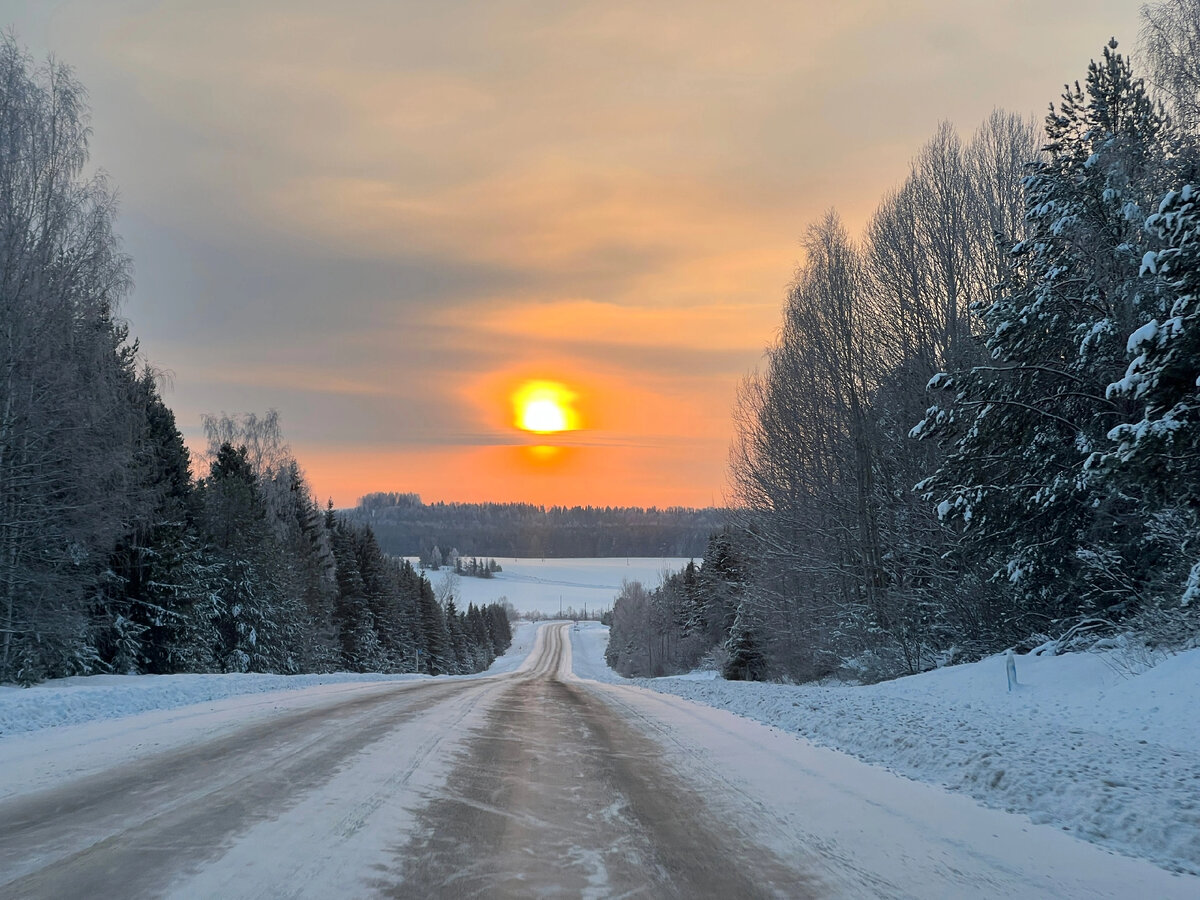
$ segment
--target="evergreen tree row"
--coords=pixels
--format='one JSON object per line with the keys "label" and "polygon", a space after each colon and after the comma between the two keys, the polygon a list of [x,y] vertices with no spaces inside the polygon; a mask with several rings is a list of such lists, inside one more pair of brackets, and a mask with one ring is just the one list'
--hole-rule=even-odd
{"label": "evergreen tree row", "polygon": [[[690,561],[680,572],[667,575],[660,586],[649,588],[638,582],[625,582],[604,622],[611,627],[605,656],[608,665],[621,675],[653,677],[686,671],[700,664],[717,649],[716,658],[723,658],[721,649],[736,629],[737,614],[749,581],[749,571],[735,548],[735,535],[727,528],[709,538],[700,566]],[[738,678],[737,662],[729,671],[730,677]]]}
{"label": "evergreen tree row", "polygon": [[452,563],[447,557],[451,547],[472,555],[485,552],[497,558],[592,557],[692,557],[701,553],[708,535],[723,524],[723,512],[717,509],[612,507],[548,507],[519,503],[422,503],[418,494],[376,493],[365,495],[355,509],[345,511],[353,520],[370,524],[387,553],[415,557],[437,565]]}
{"label": "evergreen tree row", "polygon": [[51,677],[100,672],[135,673],[352,671],[466,673],[484,670],[512,641],[508,620],[501,606],[458,610],[452,600],[439,604],[428,581],[409,564],[383,554],[368,527],[320,510],[282,438],[276,415],[208,418],[209,451],[195,466],[159,390],[157,373],[138,363],[138,349],[116,312],[130,288],[130,264],[112,230],[114,200],[102,176],[86,177],[88,118],[83,89],[62,64],[35,65],[10,35],[0,37],[0,681],[27,684]]}

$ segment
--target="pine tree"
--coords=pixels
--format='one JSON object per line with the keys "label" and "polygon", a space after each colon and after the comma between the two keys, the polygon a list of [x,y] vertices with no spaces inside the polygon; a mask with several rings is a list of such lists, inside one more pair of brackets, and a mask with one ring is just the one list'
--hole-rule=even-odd
{"label": "pine tree", "polygon": [[212,545],[213,568],[212,591],[219,604],[216,627],[218,639],[215,655],[223,670],[233,672],[258,671],[288,671],[288,653],[277,624],[280,591],[271,564],[266,523],[267,513],[256,476],[248,460],[246,448],[222,444],[212,464],[209,476],[201,485],[202,513],[206,534]]}
{"label": "pine tree", "polygon": [[1121,556],[1123,549],[1136,546],[1137,517],[1133,499],[1112,490],[1086,464],[1125,412],[1105,390],[1124,368],[1125,336],[1157,299],[1137,276],[1146,241],[1141,225],[1166,153],[1165,122],[1113,41],[1089,68],[1086,85],[1069,88],[1047,118],[1048,154],[1026,181],[1026,239],[1013,248],[1014,270],[1010,282],[983,314],[991,364],[936,376],[929,386],[948,397],[931,408],[913,434],[940,436],[949,450],[942,466],[922,486],[944,519],[960,520],[970,552],[995,559],[998,577],[1008,581],[1017,604],[1008,617],[1013,637],[1052,620],[1101,610],[1115,615],[1128,596],[1130,560]]}
{"label": "pine tree", "polygon": [[767,677],[767,662],[762,647],[761,637],[754,625],[747,604],[742,604],[739,608],[726,645],[727,654],[721,675],[728,680],[761,681]]}
{"label": "pine tree", "polygon": [[145,370],[138,383],[138,404],[144,415],[131,489],[142,498],[144,512],[134,519],[111,558],[107,582],[98,602],[97,647],[112,670],[158,673],[208,671],[214,666],[216,608],[206,586],[212,573],[206,565],[195,529],[196,500],[189,473],[189,454],[172,414],[159,395],[154,371]]}
{"label": "pine tree", "polygon": [[[1109,386],[1110,395],[1127,397],[1139,404],[1140,418],[1117,425],[1108,435],[1117,447],[1103,456],[1100,466],[1127,482],[1156,516],[1182,522],[1184,534],[1196,534],[1200,504],[1200,188],[1187,185],[1164,196],[1157,212],[1146,219],[1146,229],[1161,242],[1163,249],[1145,253],[1141,269],[1143,276],[1157,283],[1165,282],[1170,302],[1162,316],[1151,319],[1130,335],[1127,348],[1134,357],[1123,378]],[[1165,546],[1156,561],[1169,581],[1175,559],[1187,559],[1187,576],[1177,593],[1185,606],[1200,599],[1200,548],[1193,537]]]}

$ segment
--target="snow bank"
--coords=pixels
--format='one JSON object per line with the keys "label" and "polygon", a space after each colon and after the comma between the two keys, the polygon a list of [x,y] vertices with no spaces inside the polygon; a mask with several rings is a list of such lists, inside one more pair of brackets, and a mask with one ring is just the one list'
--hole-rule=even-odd
{"label": "snow bank", "polygon": [[[308,675],[222,674],[151,675],[131,676],[103,675],[51,680],[28,688],[0,686],[0,737],[44,728],[118,718],[149,711],[171,709],[243,695],[294,690],[337,683],[406,681],[430,677],[411,674],[386,675],[382,674],[333,673]],[[519,623],[514,629],[513,643],[506,654],[497,659],[487,674],[512,671],[519,667],[532,648],[536,627],[531,623]]]}
{"label": "snow bank", "polygon": [[28,688],[0,686],[0,735],[8,735],[62,725],[77,724],[100,719],[112,719],[147,711],[168,709],[248,694],[296,690],[313,686],[345,682],[368,682],[410,680],[427,676],[334,673],[318,675],[213,674],[118,676],[102,675],[51,680]]}
{"label": "snow bank", "polygon": [[[633,683],[755,719],[918,780],[966,793],[988,806],[1019,813],[1111,849],[1148,859],[1170,870],[1200,873],[1200,649],[1170,658],[1142,674],[1132,674],[1119,654],[1072,654],[1059,657],[1016,657],[1018,690],[1008,694],[1003,656],[871,686],[760,684],[678,678],[634,679]],[[580,657],[604,652],[602,628],[576,636],[576,670],[595,671],[596,661]]]}

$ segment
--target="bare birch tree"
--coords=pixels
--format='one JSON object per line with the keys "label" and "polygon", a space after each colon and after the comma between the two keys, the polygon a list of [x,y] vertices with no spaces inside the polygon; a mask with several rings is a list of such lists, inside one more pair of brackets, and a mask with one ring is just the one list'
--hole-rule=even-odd
{"label": "bare birch tree", "polygon": [[111,229],[115,204],[102,175],[84,178],[89,132],[85,93],[68,68],[53,61],[36,67],[10,34],[0,38],[0,596],[0,679],[29,680],[88,669],[86,592],[104,566],[135,500],[129,475],[139,426],[132,400],[137,378],[133,349],[125,345],[126,331],[114,317],[130,286],[129,263]]}
{"label": "bare birch tree", "polygon": [[1145,52],[1150,82],[1164,96],[1177,125],[1194,134],[1200,127],[1200,0],[1163,0],[1157,3],[1143,5],[1141,11],[1142,19],[1141,42]]}

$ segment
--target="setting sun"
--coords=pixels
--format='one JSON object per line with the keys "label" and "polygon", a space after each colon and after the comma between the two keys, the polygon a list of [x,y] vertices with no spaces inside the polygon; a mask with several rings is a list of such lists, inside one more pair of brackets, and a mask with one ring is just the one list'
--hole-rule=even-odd
{"label": "setting sun", "polygon": [[579,426],[579,417],[572,405],[577,395],[560,383],[547,381],[530,381],[521,386],[512,396],[515,415],[515,425],[522,430],[540,434],[548,434],[576,430]]}

